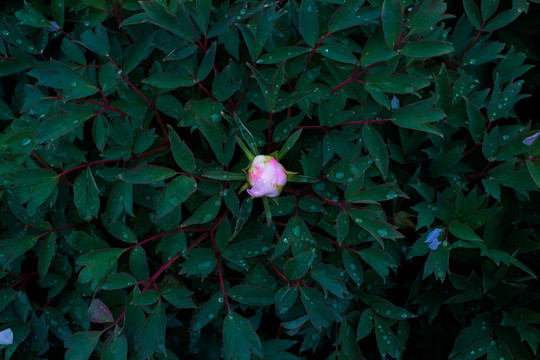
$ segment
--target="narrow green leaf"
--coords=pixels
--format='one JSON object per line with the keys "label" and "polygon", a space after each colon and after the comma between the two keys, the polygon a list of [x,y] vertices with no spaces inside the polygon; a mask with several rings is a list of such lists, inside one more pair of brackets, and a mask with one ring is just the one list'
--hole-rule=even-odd
{"label": "narrow green leaf", "polygon": [[452,53],[454,50],[452,43],[443,41],[429,40],[423,40],[421,41],[409,42],[402,48],[397,52],[403,55],[411,57],[419,57],[423,58],[434,57]]}
{"label": "narrow green leaf", "polygon": [[207,51],[197,71],[197,77],[198,81],[201,81],[205,79],[210,73],[214,64],[216,52],[217,44],[218,43],[214,42]]}
{"label": "narrow green leaf", "polygon": [[142,80],[143,83],[149,85],[159,88],[166,89],[175,89],[181,87],[188,87],[192,86],[196,83],[194,79],[188,76],[171,73],[158,73]]}
{"label": "narrow green leaf", "polygon": [[99,191],[91,170],[89,167],[77,177],[74,183],[73,189],[75,205],[80,215],[84,220],[88,221],[93,218],[97,218],[100,210],[100,204]]}
{"label": "narrow green leaf", "polygon": [[174,130],[170,130],[169,134],[169,138],[171,143],[171,151],[176,162],[182,169],[190,173],[194,171],[196,166],[194,158],[192,153],[188,146],[182,141],[178,135]]}
{"label": "narrow green leaf", "polygon": [[394,49],[398,42],[400,38],[402,26],[403,18],[403,12],[400,0],[384,0],[383,2],[381,20],[382,18],[382,25],[384,36],[386,43],[390,49]]}
{"label": "narrow green leaf", "polygon": [[288,60],[311,51],[309,50],[311,49],[297,46],[289,46],[287,47],[283,47],[274,49],[260,57],[257,62],[258,63],[270,64],[279,63],[283,61]]}
{"label": "narrow green leaf", "polygon": [[483,22],[484,23],[486,23],[489,18],[494,14],[497,9],[499,5],[499,0],[481,0],[481,11]]}
{"label": "narrow green leaf", "polygon": [[377,28],[369,38],[366,43],[361,55],[360,63],[364,66],[368,66],[376,63],[388,60],[392,58],[397,55],[396,51],[395,51],[387,45],[385,41],[383,32]]}
{"label": "narrow green leaf", "polygon": [[118,175],[119,179],[129,183],[136,184],[148,184],[157,182],[165,180],[174,176],[178,173],[171,169],[164,167],[152,165],[142,165],[131,170]]}
{"label": "narrow green leaf", "polygon": [[500,13],[493,18],[485,25],[484,30],[489,32],[494,31],[506,26],[512,22],[522,13],[522,9],[518,8],[513,8]]}
{"label": "narrow green leaf", "polygon": [[215,218],[219,212],[221,205],[221,197],[219,194],[212,197],[202,204],[193,214],[193,215],[182,223],[182,226],[186,226],[196,224],[200,224],[209,222]]}
{"label": "narrow green leaf", "polygon": [[318,41],[319,35],[319,25],[316,6],[313,0],[302,0],[301,5],[299,11],[299,29],[302,36],[304,40],[310,47],[314,47]]}
{"label": "narrow green leaf", "polygon": [[316,49],[316,52],[327,58],[340,62],[352,64],[357,64],[358,60],[357,59],[347,46],[337,43],[325,43]]}
{"label": "narrow green leaf", "polygon": [[375,164],[381,173],[384,180],[388,174],[389,158],[388,151],[385,143],[383,139],[379,134],[373,127],[369,126],[364,126],[362,129],[362,136],[371,155],[377,160]]}
{"label": "narrow green leaf", "polygon": [[463,4],[467,17],[475,28],[478,30],[482,30],[482,19],[480,10],[474,0],[463,0]]}
{"label": "narrow green leaf", "polygon": [[57,249],[56,248],[56,239],[57,237],[55,233],[50,233],[44,240],[39,253],[38,264],[38,272],[42,280],[47,274],[55,253]]}
{"label": "narrow green leaf", "polygon": [[458,221],[453,221],[448,224],[448,229],[452,235],[453,235],[460,239],[474,241],[482,241],[482,240],[471,228],[464,224]]}
{"label": "narrow green leaf", "polygon": [[299,129],[294,132],[285,142],[282,146],[281,150],[277,153],[276,160],[280,160],[294,145],[300,136],[303,129]]}

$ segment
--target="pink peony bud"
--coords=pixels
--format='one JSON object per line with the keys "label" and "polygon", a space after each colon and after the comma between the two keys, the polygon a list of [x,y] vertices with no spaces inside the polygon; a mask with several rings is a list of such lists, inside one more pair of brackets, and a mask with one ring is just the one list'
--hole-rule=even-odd
{"label": "pink peony bud", "polygon": [[282,165],[274,158],[270,156],[258,155],[253,160],[248,170],[248,179],[251,189],[247,189],[248,194],[254,197],[260,197],[264,196],[273,197],[277,197],[280,193],[287,180],[287,175]]}

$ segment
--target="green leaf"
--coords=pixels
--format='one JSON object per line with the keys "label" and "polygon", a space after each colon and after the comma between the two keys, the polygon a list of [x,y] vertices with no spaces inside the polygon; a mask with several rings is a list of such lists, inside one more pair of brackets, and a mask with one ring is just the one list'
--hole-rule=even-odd
{"label": "green leaf", "polygon": [[114,185],[112,190],[110,194],[105,213],[110,221],[113,221],[119,218],[125,208],[126,212],[132,216],[134,215],[133,210],[133,184],[125,182],[119,181]]}
{"label": "green leaf", "polygon": [[137,243],[137,237],[133,231],[125,224],[119,220],[109,223],[102,217],[102,223],[105,228],[111,235],[120,240],[129,243]]}
{"label": "green leaf", "polygon": [[28,215],[33,216],[37,208],[45,202],[55,189],[59,180],[59,176],[54,172],[50,170],[42,168],[36,169],[28,169],[17,171],[13,173],[13,180],[15,185],[13,192],[20,202],[23,204],[28,202],[27,211]]}
{"label": "green leaf", "polygon": [[257,334],[248,320],[233,312],[230,312],[225,318],[223,324],[223,332],[224,354],[225,360],[235,359],[242,360],[247,360],[251,359],[251,353],[255,354],[260,357],[264,356],[261,342]]}
{"label": "green leaf", "polygon": [[435,99],[431,98],[423,100],[417,102],[400,108],[395,111],[392,117],[393,122],[400,127],[423,131],[441,136],[442,138],[442,133],[438,128],[430,123],[444,119],[446,115],[442,110],[433,107]]}
{"label": "green leaf", "polygon": [[318,41],[319,35],[319,25],[316,6],[313,0],[302,0],[301,5],[299,11],[299,29],[302,36],[305,41],[309,46],[313,48]]}
{"label": "green leaf", "polygon": [[349,217],[346,211],[342,211],[338,216],[336,219],[336,224],[335,229],[336,227],[337,240],[339,244],[343,244],[342,243],[346,236],[349,230]]}
{"label": "green leaf", "polygon": [[108,337],[104,344],[103,349],[101,355],[101,360],[127,360],[128,350],[128,345],[127,340],[125,334],[116,334],[116,332]]}
{"label": "green leaf", "polygon": [[420,2],[413,8],[408,17],[409,35],[425,31],[440,21],[454,16],[451,15],[444,15],[448,6],[444,1],[429,0],[425,0]]}
{"label": "green leaf", "polygon": [[481,11],[483,22],[486,23],[489,18],[494,14],[497,9],[499,5],[499,0],[481,0]]}
{"label": "green leaf", "polygon": [[36,139],[38,143],[53,141],[60,137],[65,135],[76,129],[87,120],[95,116],[95,111],[89,107],[66,103],[62,108],[63,112],[49,117],[44,121],[40,123],[37,130]]}
{"label": "green leaf", "polygon": [[299,138],[302,132],[302,128],[294,132],[285,142],[278,153],[275,158],[279,161],[294,145]]}
{"label": "green leaf", "polygon": [[161,111],[167,115],[175,119],[180,119],[184,115],[185,111],[182,105],[178,99],[168,94],[164,94],[157,98],[156,103],[156,107]]}
{"label": "green leaf", "polygon": [[312,269],[311,274],[310,272],[311,277],[321,285],[326,295],[327,291],[332,293],[340,298],[344,298],[344,294],[348,294],[349,292],[345,284],[341,279],[341,270],[331,265],[325,264],[316,264]]}
{"label": "green leaf", "polygon": [[190,251],[190,256],[183,264],[181,273],[184,273],[188,275],[199,275],[200,273],[202,279],[206,278],[214,269],[216,267],[217,263],[216,257],[214,253],[211,249],[203,248],[197,248]]}
{"label": "green leaf", "polygon": [[326,306],[324,297],[320,292],[312,288],[308,287],[301,287],[300,290],[301,296],[301,300],[303,304],[307,314],[311,322],[315,328],[319,330],[322,328],[328,327],[335,319],[328,307]]}
{"label": "green leaf", "polygon": [[16,202],[8,201],[9,208],[13,214],[17,219],[25,224],[30,225],[30,226],[39,230],[48,230],[52,229],[51,225],[46,221],[45,221],[41,215],[35,214],[32,216],[28,216],[26,210],[23,206]]}
{"label": "green leaf", "polygon": [[100,55],[108,57],[110,52],[110,47],[108,37],[104,27],[99,24],[95,28],[95,32],[88,30],[81,34],[81,42],[85,47],[94,52]]}
{"label": "green leaf", "polygon": [[426,279],[432,272],[438,280],[444,281],[445,278],[448,271],[449,263],[449,258],[450,252],[448,248],[444,246],[439,246],[436,251],[431,251],[425,263],[423,275],[423,279]]}
{"label": "green leaf", "polygon": [[374,317],[372,311],[369,309],[365,309],[362,313],[359,320],[357,330],[356,339],[357,341],[362,339],[369,335],[373,329],[373,319]]}
{"label": "green leaf", "polygon": [[271,79],[266,77],[252,66],[248,64],[248,67],[253,71],[253,75],[257,81],[260,87],[265,100],[266,105],[270,111],[275,112],[276,103],[278,98],[279,90],[284,80],[284,72],[283,63],[281,63],[274,74]]}
{"label": "green leaf", "polygon": [[177,286],[171,286],[161,291],[161,295],[171,304],[175,307],[180,309],[191,308],[195,308],[197,307],[194,302],[190,297],[193,293],[193,292],[185,288]]}
{"label": "green leaf", "polygon": [[496,249],[481,249],[481,255],[488,257],[498,266],[499,266],[501,262],[508,266],[513,265],[517,267],[527,273],[536,280],[536,276],[532,269],[531,269],[526,265],[521,262],[514,257],[504,251]]}
{"label": "green leaf", "polygon": [[393,49],[387,46],[385,41],[383,32],[377,28],[369,38],[366,43],[362,53],[360,61],[361,65],[366,66],[372,65],[376,63],[389,60],[398,54]]}
{"label": "green leaf", "polygon": [[478,30],[482,30],[482,19],[480,10],[474,0],[463,0],[463,4],[465,11],[466,14],[468,18],[474,27]]}
{"label": "green leaf", "polygon": [[529,97],[527,94],[519,94],[523,84],[522,80],[514,82],[510,82],[501,92],[501,84],[500,77],[497,75],[495,80],[495,84],[493,90],[487,109],[488,116],[488,120],[491,121],[497,120],[506,116],[514,107],[519,100]]}
{"label": "green leaf", "polygon": [[111,274],[107,277],[107,281],[103,284],[102,289],[105,290],[115,290],[129,287],[136,284],[137,280],[131,275],[125,272],[120,272],[118,273]]}
{"label": "green leaf", "polygon": [[429,40],[423,40],[421,41],[409,42],[402,48],[398,50],[400,54],[411,57],[418,57],[425,58],[439,56],[451,53],[455,50],[452,43],[443,41]]}
{"label": "green leaf", "polygon": [[289,46],[287,47],[283,47],[274,49],[260,57],[257,61],[257,63],[272,64],[279,63],[283,61],[288,60],[311,51],[309,48],[294,46]]}
{"label": "green leaf", "polygon": [[127,75],[131,72],[145,59],[149,56],[154,49],[155,44],[154,46],[153,42],[155,38],[155,33],[151,32],[140,37],[130,46],[126,53],[124,61],[124,65],[122,69],[123,73]]}
{"label": "green leaf", "polygon": [[275,259],[284,253],[292,245],[293,256],[297,256],[306,252],[310,248],[310,244],[314,243],[314,239],[305,223],[301,217],[294,216],[289,220],[285,229],[272,255],[271,259]]}
{"label": "green leaf", "polygon": [[407,310],[403,308],[388,303],[384,303],[375,303],[371,305],[371,310],[378,315],[391,319],[396,320],[404,320],[417,317]]}
{"label": "green leaf", "polygon": [[285,277],[290,280],[296,280],[300,279],[305,276],[315,258],[315,251],[309,251],[308,252],[302,253],[288,260],[285,265],[284,272]]}
{"label": "green leaf", "polygon": [[83,0],[85,3],[99,10],[107,11],[107,5],[106,0]]}
{"label": "green leaf", "polygon": [[96,289],[99,284],[117,263],[118,259],[124,251],[124,249],[114,248],[109,248],[107,249],[102,249],[93,251],[88,254],[81,256],[76,260],[76,264],[84,267],[79,274],[79,279],[81,283],[86,283],[91,282],[92,289]]}
{"label": "green leaf", "polygon": [[201,30],[202,32],[206,34],[207,32],[209,22],[212,8],[212,1],[210,0],[197,0],[196,3],[197,14],[198,24],[200,24]]}
{"label": "green leaf", "polygon": [[531,177],[538,187],[540,188],[540,164],[538,161],[534,161],[528,160],[526,162],[529,173]]}
{"label": "green leaf", "polygon": [[190,173],[194,171],[196,166],[194,158],[192,153],[188,146],[180,138],[177,133],[173,129],[169,133],[169,137],[171,144],[171,151],[176,162],[182,169]]}
{"label": "green leaf", "polygon": [[152,86],[159,88],[166,89],[175,89],[181,87],[189,87],[195,85],[195,80],[189,76],[181,75],[173,73],[164,73],[158,73],[151,76],[142,80],[143,83]]}
{"label": "green leaf", "polygon": [[140,5],[150,19],[150,22],[160,27],[162,27],[170,31],[178,36],[182,39],[188,40],[190,42],[195,42],[197,38],[194,27],[185,11],[182,2],[177,6],[177,10],[175,14],[171,14],[162,3],[153,1],[141,1]]}
{"label": "green leaf", "polygon": [[212,95],[219,101],[224,101],[231,97],[232,95],[240,89],[241,81],[232,78],[230,66],[226,66],[219,74],[215,73],[212,88]]}
{"label": "green leaf", "polygon": [[4,240],[0,241],[0,263],[2,266],[4,268],[16,259],[23,255],[33,247],[36,243],[39,237],[27,235],[13,239]]}
{"label": "green leaf", "polygon": [[221,197],[219,194],[210,198],[205,202],[194,212],[192,216],[182,223],[182,226],[187,226],[195,224],[201,224],[209,222],[215,218],[219,212],[221,205]]}
{"label": "green leaf", "polygon": [[207,172],[202,174],[202,176],[212,179],[218,180],[231,181],[246,181],[247,177],[245,173],[236,173],[224,171],[210,171],[212,172]]}
{"label": "green leaf", "polygon": [[448,224],[448,231],[455,236],[460,239],[474,241],[482,241],[482,240],[471,228],[464,224],[458,221],[453,221]]}
{"label": "green leaf", "polygon": [[176,175],[178,173],[171,169],[164,167],[152,165],[142,165],[131,170],[118,175],[119,179],[132,184],[148,184],[162,181],[170,178]]}
{"label": "green leaf", "polygon": [[95,94],[98,90],[93,82],[88,78],[65,64],[51,58],[50,62],[43,62],[33,68],[28,74],[37,78],[40,84],[49,87],[63,90],[62,97],[66,100],[77,99],[86,97]]}
{"label": "green leaf", "polygon": [[195,179],[182,175],[172,180],[163,191],[163,192],[159,199],[156,209],[156,217],[159,218],[169,213],[186,200],[197,190],[197,184]]}
{"label": "green leaf", "polygon": [[362,265],[358,256],[355,252],[344,250],[342,253],[342,258],[343,264],[350,278],[355,282],[357,286],[361,286],[364,280],[364,273]]}
{"label": "green leaf", "polygon": [[362,129],[362,136],[371,155],[377,160],[375,164],[381,173],[384,179],[388,174],[389,158],[388,151],[385,143],[383,139],[379,134],[373,127],[369,126],[364,126]]}
{"label": "green leaf", "polygon": [[392,331],[385,321],[377,316],[374,316],[375,335],[377,344],[380,354],[384,358],[388,354],[394,358],[398,359],[402,358],[403,347],[399,340],[396,336]]}
{"label": "green leaf", "polygon": [[403,18],[403,12],[400,0],[384,0],[383,2],[381,20],[382,18],[382,27],[386,43],[390,49],[394,49],[398,42],[400,38],[402,26]]}
{"label": "green leaf", "polygon": [[51,264],[56,251],[56,239],[57,237],[55,233],[50,233],[44,240],[39,253],[38,264],[38,272],[40,277],[44,278],[48,272],[49,268]]}
{"label": "green leaf", "polygon": [[93,218],[97,218],[99,213],[100,205],[99,191],[91,170],[89,167],[79,175],[76,179],[73,186],[74,200],[79,214],[86,222]]}
{"label": "green leaf", "polygon": [[370,265],[385,281],[389,273],[389,268],[396,266],[394,259],[385,251],[380,249],[372,248],[367,248],[359,251],[360,258]]}
{"label": "green leaf", "polygon": [[220,310],[223,306],[224,302],[224,299],[221,292],[212,296],[208,302],[199,307],[199,311],[192,317],[190,328],[194,331],[196,331],[202,328],[208,324],[214,319],[215,319]]}
{"label": "green leaf", "polygon": [[294,286],[286,285],[276,291],[274,295],[274,299],[276,306],[276,313],[281,315],[287,312],[293,307],[296,302],[299,292],[298,287]]}
{"label": "green leaf", "polygon": [[44,28],[49,24],[45,17],[29,3],[24,3],[24,8],[15,12],[15,16],[20,22],[22,24],[37,28]]}
{"label": "green leaf", "polygon": [[204,80],[210,73],[214,64],[216,52],[217,44],[218,43],[214,42],[207,51],[197,71],[197,80],[200,81]]}
{"label": "green leaf", "polygon": [[502,12],[493,18],[485,25],[484,30],[490,32],[494,31],[506,26],[512,22],[522,13],[522,9],[518,8],[514,8]]}
{"label": "green leaf", "polygon": [[238,285],[228,290],[228,296],[237,301],[241,303],[253,306],[266,306],[274,304],[274,290],[268,288],[264,288],[256,286],[244,285]]}
{"label": "green leaf", "polygon": [[155,306],[152,312],[148,317],[144,325],[141,336],[144,341],[142,341],[138,356],[143,359],[150,359],[158,349],[161,354],[166,354],[165,340],[166,326],[166,316],[164,306],[160,300]]}
{"label": "green leaf", "polygon": [[99,339],[102,333],[101,331],[86,331],[84,332],[78,332],[66,338],[64,344],[68,349],[65,355],[65,360],[85,360],[89,359],[94,350]]}
{"label": "green leaf", "polygon": [[330,59],[340,62],[352,64],[357,64],[358,62],[357,58],[352,53],[347,46],[337,43],[325,43],[316,49],[316,52]]}
{"label": "green leaf", "polygon": [[345,196],[345,199],[350,202],[357,203],[370,203],[375,204],[381,201],[391,200],[397,197],[401,197],[408,198],[407,194],[403,192],[399,189],[395,187],[396,181],[394,182],[378,185],[368,188],[364,190],[360,190],[351,184],[347,189]]}
{"label": "green leaf", "polygon": [[380,16],[380,9],[373,7],[361,7],[365,0],[354,0],[352,1],[346,1],[342,6],[338,8],[332,16],[328,25],[328,31],[334,33],[344,29],[357,26],[374,21],[378,17]]}

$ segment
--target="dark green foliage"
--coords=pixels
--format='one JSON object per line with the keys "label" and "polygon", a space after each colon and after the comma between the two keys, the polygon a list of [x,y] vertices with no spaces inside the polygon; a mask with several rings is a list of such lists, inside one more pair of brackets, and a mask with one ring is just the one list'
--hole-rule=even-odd
{"label": "dark green foliage", "polygon": [[[3,0],[0,18],[0,359],[185,359],[478,359],[538,359],[540,313],[538,284],[540,152],[536,111],[527,115],[522,104],[534,104],[527,94],[538,90],[538,1],[463,0],[237,1],[185,0]],[[245,191],[249,164],[256,155],[272,155],[287,169],[288,181],[278,198],[251,198]]]}

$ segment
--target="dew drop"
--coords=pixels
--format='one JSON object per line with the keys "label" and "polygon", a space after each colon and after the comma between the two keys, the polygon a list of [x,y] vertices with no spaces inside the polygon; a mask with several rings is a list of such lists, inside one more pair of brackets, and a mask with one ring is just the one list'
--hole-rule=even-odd
{"label": "dew drop", "polygon": [[387,236],[388,235],[388,231],[384,228],[380,228],[376,230],[377,234],[383,237]]}
{"label": "dew drop", "polygon": [[292,227],[292,231],[294,235],[298,237],[299,235],[300,237],[300,226],[296,225]]}
{"label": "dew drop", "polygon": [[335,178],[338,179],[343,179],[345,176],[346,175],[342,172],[338,172],[335,174]]}
{"label": "dew drop", "polygon": [[31,143],[31,139],[28,137],[27,137],[23,139],[21,143],[24,146],[26,146],[30,144]]}

